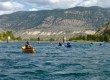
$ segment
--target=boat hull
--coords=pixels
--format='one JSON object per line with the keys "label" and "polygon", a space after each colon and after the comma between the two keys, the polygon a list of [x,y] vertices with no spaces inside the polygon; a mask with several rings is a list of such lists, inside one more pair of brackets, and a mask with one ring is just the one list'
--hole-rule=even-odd
{"label": "boat hull", "polygon": [[35,49],[33,48],[29,48],[31,49],[22,49],[22,52],[27,53],[34,53],[35,51]]}

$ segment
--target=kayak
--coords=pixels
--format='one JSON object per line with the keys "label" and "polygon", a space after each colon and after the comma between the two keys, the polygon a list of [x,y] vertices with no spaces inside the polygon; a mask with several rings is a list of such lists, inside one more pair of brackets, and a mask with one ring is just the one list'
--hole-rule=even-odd
{"label": "kayak", "polygon": [[90,47],[91,45],[91,47],[95,45],[93,44],[89,44]]}
{"label": "kayak", "polygon": [[70,45],[68,45],[64,47],[70,48],[73,46]]}
{"label": "kayak", "polygon": [[27,53],[34,53],[35,52],[35,48],[31,47],[33,48],[30,48],[26,49],[25,46],[22,46],[22,52]]}

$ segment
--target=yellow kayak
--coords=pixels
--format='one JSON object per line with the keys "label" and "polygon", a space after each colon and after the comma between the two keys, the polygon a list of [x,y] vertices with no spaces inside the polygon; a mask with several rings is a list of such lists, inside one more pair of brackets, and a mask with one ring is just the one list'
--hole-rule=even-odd
{"label": "yellow kayak", "polygon": [[35,49],[33,48],[26,49],[26,47],[24,46],[22,46],[22,52],[29,53],[34,53],[35,51]]}

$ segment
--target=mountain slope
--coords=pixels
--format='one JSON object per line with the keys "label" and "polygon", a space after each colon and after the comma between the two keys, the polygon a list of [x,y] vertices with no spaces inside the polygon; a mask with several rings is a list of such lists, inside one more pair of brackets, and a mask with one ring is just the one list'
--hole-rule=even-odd
{"label": "mountain slope", "polygon": [[110,34],[110,23],[106,23],[108,24],[104,25],[104,27],[103,27],[96,32],[96,34],[104,34],[102,35],[106,34]]}
{"label": "mountain slope", "polygon": [[43,31],[48,32],[50,31],[55,32],[61,31],[65,32],[62,34],[66,34],[67,32],[72,33],[75,31],[81,31],[83,32],[87,30],[97,30],[103,25],[109,21],[110,21],[110,9],[108,8],[104,8],[93,6],[95,7],[78,7],[67,9],[60,9],[50,10],[34,11],[21,11],[10,14],[0,16],[0,28],[4,30],[9,30],[9,29],[20,33],[20,31],[32,30],[32,32],[37,30],[41,32]]}

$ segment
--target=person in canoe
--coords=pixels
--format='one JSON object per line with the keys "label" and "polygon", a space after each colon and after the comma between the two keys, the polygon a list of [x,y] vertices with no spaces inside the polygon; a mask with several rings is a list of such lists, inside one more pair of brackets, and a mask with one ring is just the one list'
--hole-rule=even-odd
{"label": "person in canoe", "polygon": [[29,43],[29,41],[27,41],[25,47],[27,49],[28,49],[32,48]]}
{"label": "person in canoe", "polygon": [[100,43],[99,46],[102,46],[102,43]]}
{"label": "person in canoe", "polygon": [[94,46],[94,44],[92,42],[88,45],[90,46]]}
{"label": "person in canoe", "polygon": [[62,46],[62,43],[60,42],[59,41],[58,46]]}

